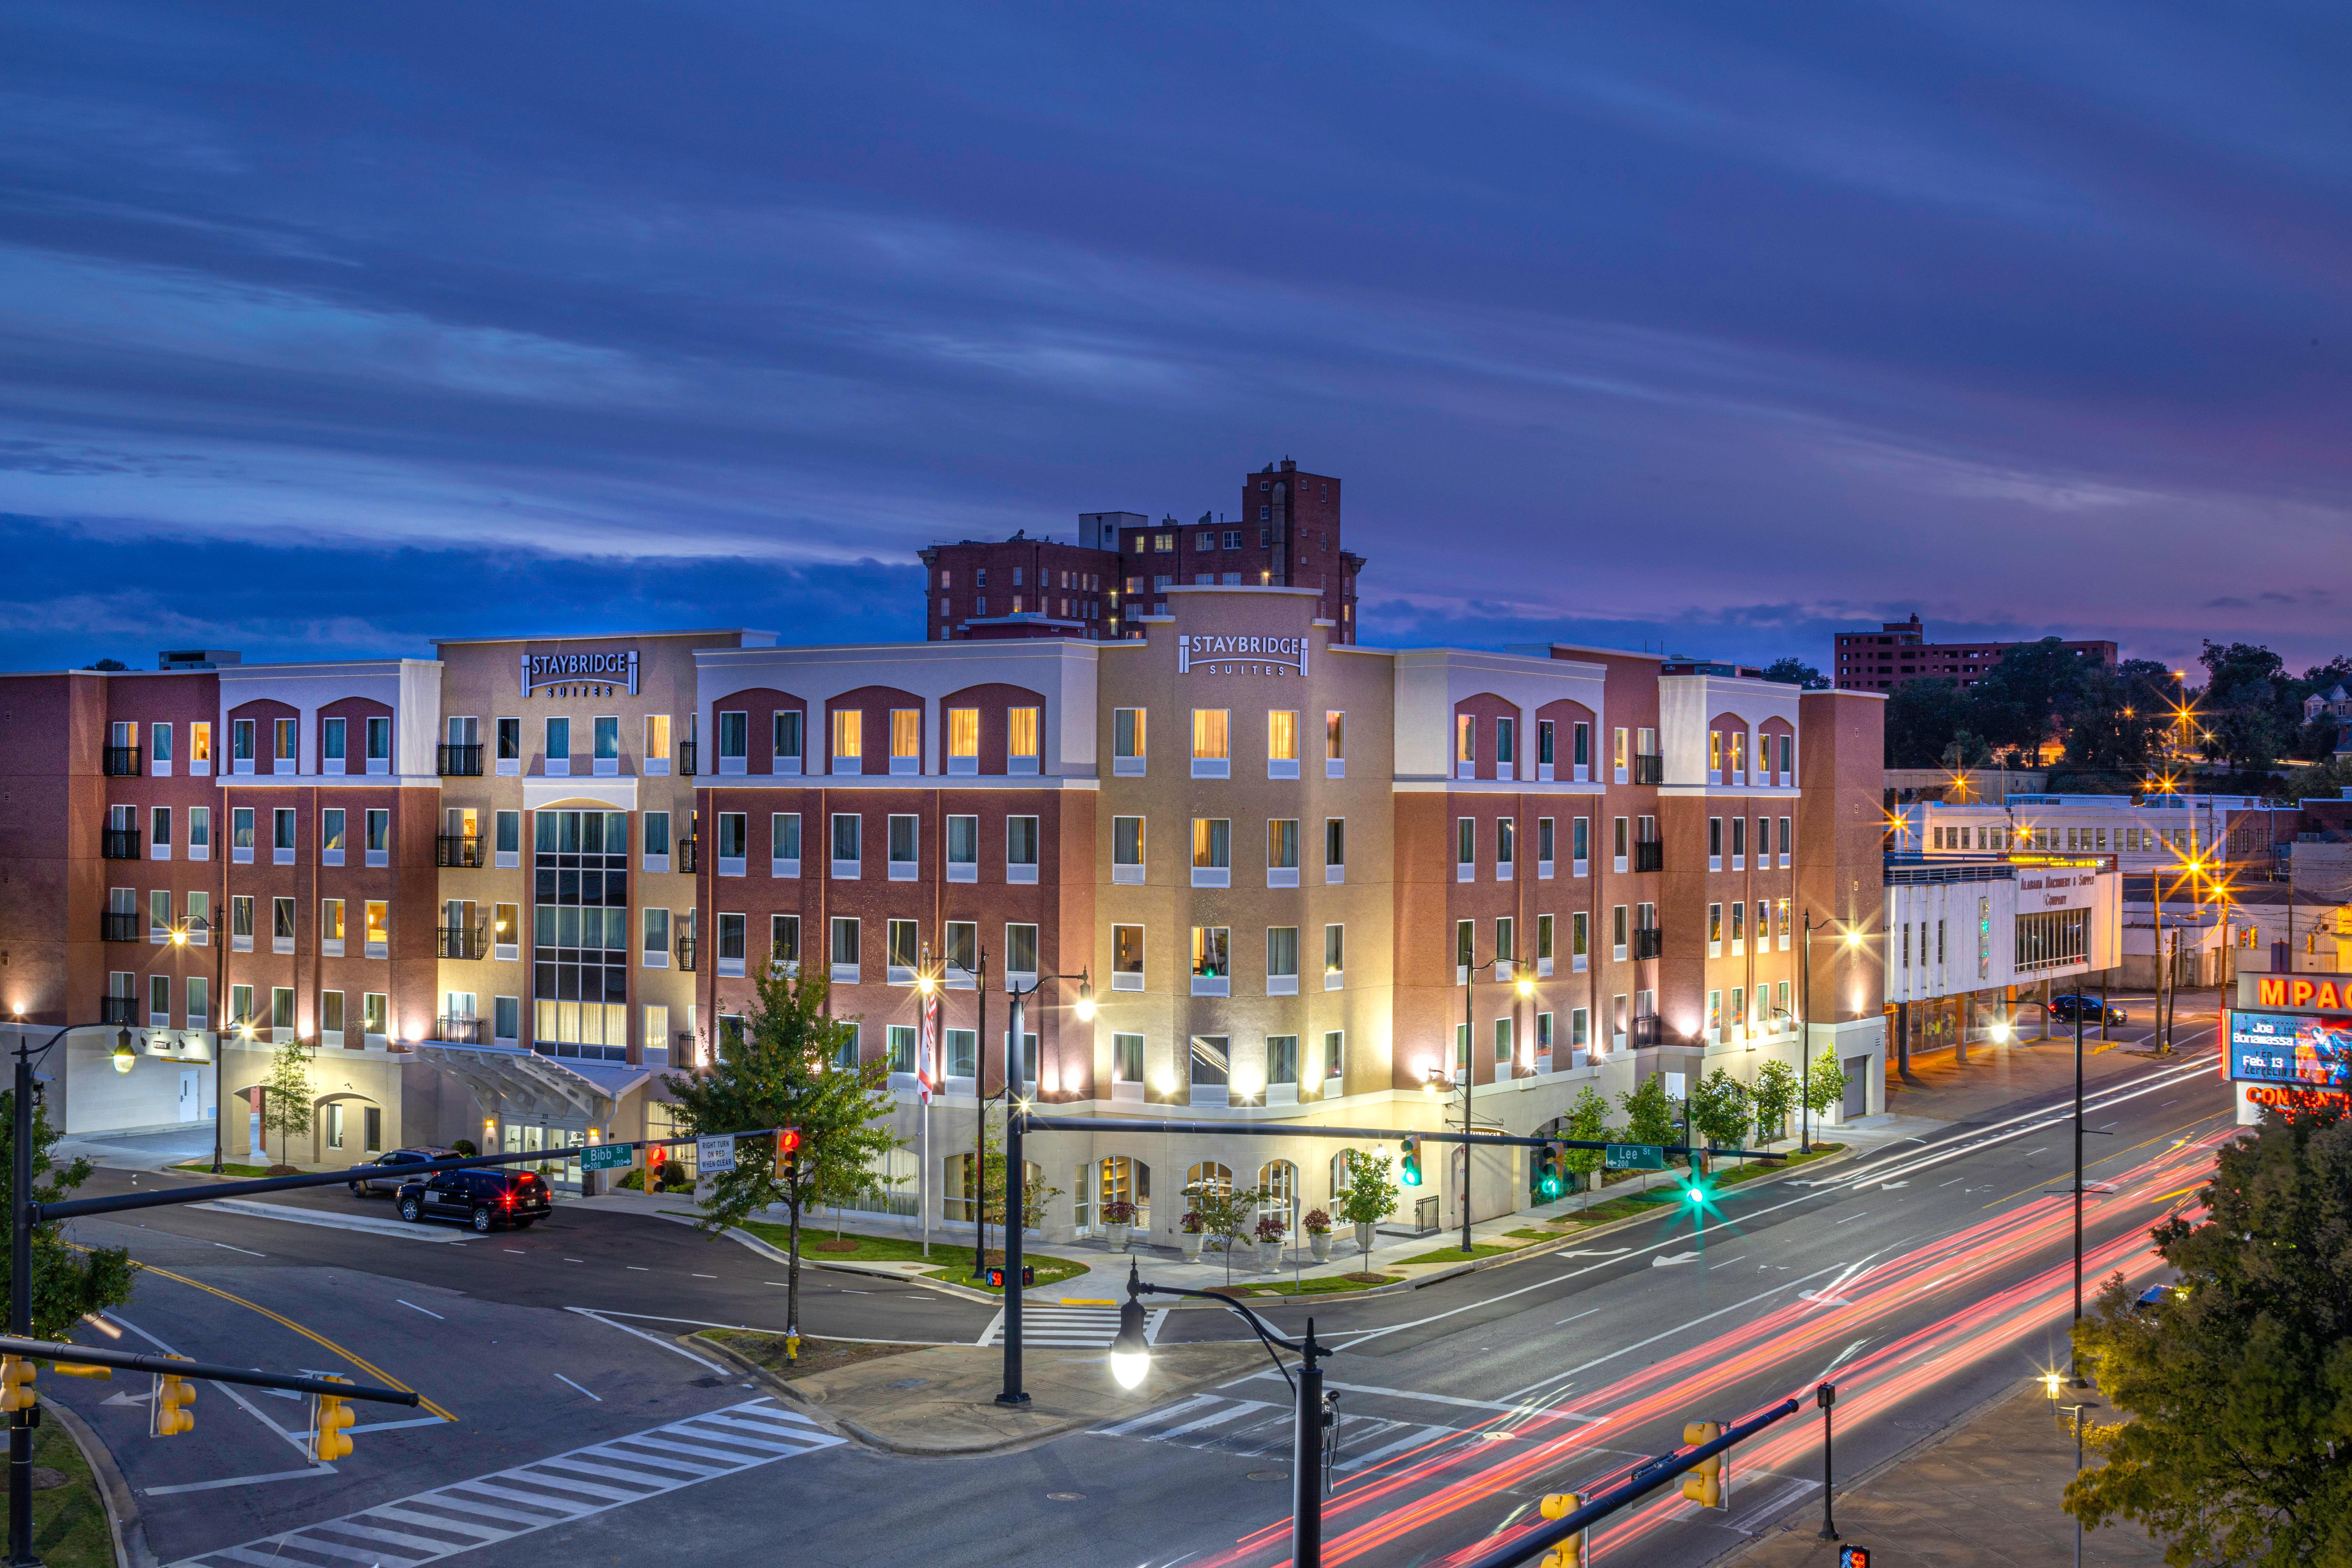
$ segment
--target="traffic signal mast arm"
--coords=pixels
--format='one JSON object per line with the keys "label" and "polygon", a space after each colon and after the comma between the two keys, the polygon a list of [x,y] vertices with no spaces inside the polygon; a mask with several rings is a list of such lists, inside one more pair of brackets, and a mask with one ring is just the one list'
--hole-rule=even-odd
{"label": "traffic signal mast arm", "polygon": [[268,1373],[248,1368],[202,1363],[100,1347],[0,1336],[0,1354],[19,1361],[51,1360],[174,1375],[187,1380],[214,1382],[378,1402],[416,1407],[422,1400],[415,1391],[388,1389],[299,1375]]}
{"label": "traffic signal mast arm", "polygon": [[[1360,1142],[1399,1142],[1411,1138],[1422,1143],[1475,1143],[1479,1146],[1601,1151],[1629,1145],[1606,1142],[1483,1132],[1465,1134],[1458,1130],[1384,1129],[1277,1123],[1208,1122],[1109,1118],[1064,1117],[1021,1113],[1024,1131],[1115,1131],[1206,1136],[1319,1137]],[[1685,1144],[1646,1145],[1677,1156],[1697,1153],[1779,1163],[1790,1157],[1787,1152],[1734,1148],[1713,1149]],[[225,1194],[228,1188],[211,1188],[204,1191]]]}

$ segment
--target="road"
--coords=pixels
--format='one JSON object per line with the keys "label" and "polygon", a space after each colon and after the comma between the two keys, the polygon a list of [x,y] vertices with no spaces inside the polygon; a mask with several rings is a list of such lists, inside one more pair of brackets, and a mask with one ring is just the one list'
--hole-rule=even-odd
{"label": "road", "polygon": [[[127,1243],[152,1266],[121,1322],[189,1355],[404,1379],[444,1412],[363,1414],[360,1453],[323,1474],[278,1428],[299,1425],[299,1405],[248,1395],[239,1410],[205,1387],[195,1438],[146,1440],[143,1406],[103,1385],[48,1389],[92,1415],[144,1498],[151,1538],[165,1561],[240,1544],[593,1445],[597,1452],[495,1483],[506,1520],[415,1502],[414,1519],[470,1518],[478,1562],[555,1564],[674,1549],[687,1528],[705,1553],[800,1563],[1064,1561],[1126,1564],[1275,1563],[1286,1558],[1287,1389],[1270,1371],[1133,1421],[999,1456],[924,1462],[814,1441],[751,1388],[666,1342],[692,1322],[781,1326],[780,1270],[760,1256],[656,1218],[576,1210],[525,1235],[426,1243],[186,1209],[77,1225],[79,1240]],[[1679,1441],[1684,1420],[1734,1418],[1832,1376],[1839,1383],[1838,1469],[1855,1475],[2033,1370],[2063,1363],[2071,1298],[2071,1098],[2053,1067],[2021,1098],[1806,1176],[1730,1191],[1698,1225],[1681,1213],[1567,1252],[1378,1300],[1264,1307],[1292,1332],[1313,1312],[1343,1411],[1341,1469],[1327,1514],[1327,1562],[1456,1562],[1549,1490],[1580,1489]],[[2189,1200],[2215,1142],[2232,1131],[2228,1091],[2211,1069],[2210,1007],[2183,1025],[2187,1054],[2160,1059],[2117,1048],[2094,1058],[2085,1244],[2091,1289],[2114,1266],[2147,1268],[2146,1226]],[[1664,1499],[1610,1525],[1595,1544],[1698,1565],[1790,1508],[1818,1502],[1819,1418],[1808,1410],[1736,1456],[1733,1508],[1717,1516]],[[810,1271],[803,1286],[811,1331],[969,1342],[993,1313],[982,1305],[866,1277]],[[266,1561],[334,1563],[331,1532],[249,1549]],[[1224,1312],[1173,1313],[1162,1340],[1235,1337]],[[440,1530],[379,1545],[386,1563],[419,1561],[459,1537]],[[567,1468],[613,1494],[601,1502],[546,1481]],[[2016,1052],[2041,1064],[2072,1052],[2057,1043]],[[776,1503],[789,1497],[793,1534],[776,1539]]]}

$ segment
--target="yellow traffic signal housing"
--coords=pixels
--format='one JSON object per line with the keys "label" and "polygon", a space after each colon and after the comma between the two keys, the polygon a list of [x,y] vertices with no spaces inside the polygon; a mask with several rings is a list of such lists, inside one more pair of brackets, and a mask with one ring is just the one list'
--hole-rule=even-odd
{"label": "yellow traffic signal housing", "polygon": [[0,1356],[0,1412],[13,1414],[30,1409],[37,1404],[37,1396],[34,1385],[37,1369],[32,1362],[15,1355]]}
{"label": "yellow traffic signal housing", "polygon": [[[1709,1509],[1728,1509],[1728,1476],[1725,1454],[1719,1453],[1708,1458],[1685,1475],[1682,1485],[1683,1497]],[[1723,1433],[1720,1424],[1713,1422],[1686,1423],[1684,1436],[1685,1447],[1695,1447],[1714,1441]]]}
{"label": "yellow traffic signal housing", "polygon": [[314,1396],[314,1413],[311,1437],[311,1456],[317,1462],[329,1463],[352,1454],[353,1445],[345,1431],[355,1423],[355,1414],[341,1396],[321,1394]]}
{"label": "yellow traffic signal housing", "polygon": [[186,1434],[194,1428],[194,1417],[186,1407],[194,1402],[196,1391],[193,1384],[178,1374],[160,1373],[156,1376],[152,1405],[151,1436],[168,1436]]}
{"label": "yellow traffic signal housing", "polygon": [[1407,1134],[1401,1142],[1400,1183],[1406,1186],[1420,1186],[1423,1181],[1420,1156],[1421,1139],[1416,1135]]}
{"label": "yellow traffic signal housing", "polygon": [[[1559,1542],[1541,1561],[1538,1568],[1585,1568],[1590,1533],[1587,1529]],[[1555,1521],[1566,1518],[1585,1502],[1581,1493],[1547,1494],[1541,1500],[1538,1510],[1543,1519]]]}

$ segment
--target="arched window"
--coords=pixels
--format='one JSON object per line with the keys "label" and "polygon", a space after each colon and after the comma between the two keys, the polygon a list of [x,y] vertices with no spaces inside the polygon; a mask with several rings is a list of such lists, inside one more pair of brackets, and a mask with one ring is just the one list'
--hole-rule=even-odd
{"label": "arched window", "polygon": [[1234,1189],[1233,1174],[1229,1167],[1214,1162],[1193,1164],[1188,1173],[1186,1191],[1205,1190],[1223,1195],[1230,1194]]}
{"label": "arched window", "polygon": [[1258,1173],[1257,1184],[1260,1194],[1258,1207],[1260,1215],[1272,1215],[1281,1219],[1286,1233],[1296,1231],[1299,1215],[1298,1171],[1296,1165],[1286,1161],[1278,1160],[1263,1164]]}
{"label": "arched window", "polygon": [[[1111,1156],[1096,1161],[1092,1169],[1092,1226],[1098,1226],[1110,1222],[1107,1212],[1111,1205],[1123,1202],[1134,1206],[1131,1223],[1138,1231],[1148,1232],[1150,1227],[1150,1168],[1147,1163],[1124,1156]],[[1079,1189],[1082,1211],[1089,1193],[1087,1181],[1082,1176]],[[1082,1218],[1082,1226],[1089,1223]]]}
{"label": "arched window", "polygon": [[[1336,1217],[1341,1194],[1349,1184],[1353,1165],[1357,1160],[1372,1160],[1380,1158],[1368,1150],[1344,1149],[1331,1158],[1331,1211]],[[1391,1167],[1391,1177],[1393,1182],[1394,1173]],[[1390,1213],[1394,1213],[1393,1202]]]}

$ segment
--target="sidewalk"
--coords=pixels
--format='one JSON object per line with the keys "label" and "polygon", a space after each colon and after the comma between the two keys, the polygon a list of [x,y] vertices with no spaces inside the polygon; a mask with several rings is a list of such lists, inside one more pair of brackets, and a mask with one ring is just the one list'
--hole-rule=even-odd
{"label": "sidewalk", "polygon": [[[1716,1561],[1722,1568],[1835,1568],[1841,1544],[1866,1547],[1875,1568],[2065,1568],[2074,1562],[2074,1522],[2062,1509],[2063,1493],[2074,1470],[2074,1442],[2069,1415],[2053,1415],[2039,1380],[2032,1379],[1849,1489],[1842,1486],[1833,1506],[1841,1542],[1818,1540],[1822,1511],[1819,1489],[1795,1512],[1765,1528],[1761,1538]],[[2082,1562],[2105,1568],[2161,1568],[2163,1551],[2137,1527],[2122,1523],[2083,1535]],[[2093,1390],[2093,1419],[2114,1419],[2104,1397]]]}

